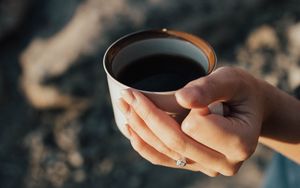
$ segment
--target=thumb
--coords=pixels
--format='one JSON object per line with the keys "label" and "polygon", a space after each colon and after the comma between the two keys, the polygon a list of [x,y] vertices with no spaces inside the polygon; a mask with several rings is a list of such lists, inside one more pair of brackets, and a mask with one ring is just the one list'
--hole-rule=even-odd
{"label": "thumb", "polygon": [[225,68],[220,68],[215,71],[209,75],[195,80],[190,82],[183,88],[179,90],[175,93],[176,100],[182,107],[190,109],[195,108],[203,108],[216,101],[227,101],[233,98],[235,94],[238,90],[240,84],[240,80],[236,69],[227,67]]}

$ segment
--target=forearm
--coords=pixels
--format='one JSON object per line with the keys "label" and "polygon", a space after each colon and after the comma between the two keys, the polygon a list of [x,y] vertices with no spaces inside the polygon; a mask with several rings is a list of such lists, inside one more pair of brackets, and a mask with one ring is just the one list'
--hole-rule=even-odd
{"label": "forearm", "polygon": [[262,89],[265,94],[265,116],[262,127],[261,134],[259,141],[269,147],[279,152],[300,164],[300,103],[297,99],[278,89],[265,82],[261,82]]}
{"label": "forearm", "polygon": [[264,137],[260,137],[259,140],[259,142],[276,151],[280,153],[290,159],[300,164],[300,144],[290,143],[279,141],[275,139],[271,138]]}

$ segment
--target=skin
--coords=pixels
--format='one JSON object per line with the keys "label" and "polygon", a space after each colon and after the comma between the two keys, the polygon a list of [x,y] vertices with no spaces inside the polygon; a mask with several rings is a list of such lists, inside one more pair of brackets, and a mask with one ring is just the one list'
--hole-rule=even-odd
{"label": "skin", "polygon": [[[219,175],[231,176],[237,173],[243,162],[249,158],[254,152],[259,141],[300,164],[300,105],[299,101],[262,80],[257,79],[241,69],[225,67],[218,69],[206,77],[202,77],[189,83],[183,88],[177,91],[175,95],[178,102],[183,107],[192,110],[180,125],[163,111],[159,109],[148,99],[138,91],[129,89],[122,91],[122,97],[118,102],[118,106],[128,120],[126,135],[130,140],[132,146],[142,157],[154,164],[169,167],[201,172],[212,177]],[[226,107],[226,116],[211,114],[207,107],[211,102],[222,101]],[[183,167],[177,167],[175,161],[183,157],[187,158],[187,165]]]}

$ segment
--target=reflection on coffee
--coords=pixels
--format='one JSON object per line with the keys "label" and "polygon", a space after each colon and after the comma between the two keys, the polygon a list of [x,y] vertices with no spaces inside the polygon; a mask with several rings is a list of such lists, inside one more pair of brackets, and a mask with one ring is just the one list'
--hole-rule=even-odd
{"label": "reflection on coffee", "polygon": [[147,56],[136,60],[130,63],[125,67],[116,75],[115,75],[117,79],[124,84],[137,89],[148,91],[154,91],[158,92],[169,91],[173,91],[179,89],[185,85],[189,82],[195,79],[206,75],[205,71],[201,65],[201,63],[195,61],[187,57],[175,55],[163,54],[157,54],[155,55]]}

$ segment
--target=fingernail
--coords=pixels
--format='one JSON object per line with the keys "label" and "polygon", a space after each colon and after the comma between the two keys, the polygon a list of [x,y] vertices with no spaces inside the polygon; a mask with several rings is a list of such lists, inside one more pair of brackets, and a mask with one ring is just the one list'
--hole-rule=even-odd
{"label": "fingernail", "polygon": [[179,104],[186,108],[191,108],[196,101],[197,101],[197,97],[195,97],[196,93],[195,95],[195,89],[191,87],[185,87],[187,88],[183,88],[179,90],[175,93],[176,100],[177,100]]}
{"label": "fingernail", "polygon": [[121,91],[121,95],[125,100],[128,104],[132,104],[132,102],[133,102],[135,98],[132,92],[133,91],[128,90],[130,89],[126,89]]}

